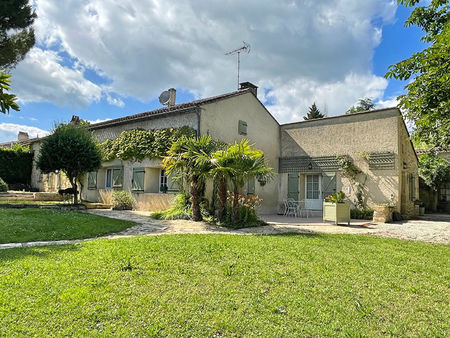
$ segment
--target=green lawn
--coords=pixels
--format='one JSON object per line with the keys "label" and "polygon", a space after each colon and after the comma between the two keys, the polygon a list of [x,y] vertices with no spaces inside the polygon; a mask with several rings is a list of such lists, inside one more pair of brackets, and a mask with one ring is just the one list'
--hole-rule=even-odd
{"label": "green lawn", "polygon": [[350,235],[284,235],[280,236],[198,235],[163,235],[83,242],[76,245],[0,250],[0,336],[89,335],[158,336],[343,336],[349,337],[376,336],[450,336],[449,311],[450,246]]}
{"label": "green lawn", "polygon": [[50,210],[44,209],[24,208],[26,209],[0,209],[0,243],[10,243],[34,241],[47,241],[69,239],[74,239],[94,237],[123,230],[133,225],[133,222],[119,220],[73,211]]}

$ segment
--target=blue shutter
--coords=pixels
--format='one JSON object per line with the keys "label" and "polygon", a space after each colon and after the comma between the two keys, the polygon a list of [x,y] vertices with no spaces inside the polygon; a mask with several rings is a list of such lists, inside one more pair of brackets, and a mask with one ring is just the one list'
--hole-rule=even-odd
{"label": "blue shutter", "polygon": [[288,176],[288,198],[291,198],[295,200],[298,200],[299,196],[299,178],[298,173],[289,173]]}

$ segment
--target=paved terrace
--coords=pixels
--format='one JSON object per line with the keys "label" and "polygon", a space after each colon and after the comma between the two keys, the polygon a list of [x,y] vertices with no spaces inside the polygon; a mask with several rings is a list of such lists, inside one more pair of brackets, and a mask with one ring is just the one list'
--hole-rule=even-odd
{"label": "paved terrace", "polygon": [[[100,210],[87,210],[88,213],[114,218],[135,221],[137,225],[118,233],[102,237],[111,239],[125,237],[144,235],[179,234],[210,234],[214,233],[235,234],[257,234],[266,235],[286,233],[314,233],[337,234],[361,234],[401,239],[406,240],[420,241],[450,245],[450,215],[435,214],[426,216],[419,220],[413,220],[391,223],[374,223],[362,220],[352,220],[350,226],[345,224],[339,225],[324,223],[320,217],[300,218],[276,215],[262,216],[269,225],[265,226],[235,230],[211,225],[204,222],[195,222],[183,220],[165,221],[154,220],[149,217],[149,212]],[[96,238],[80,240],[67,240],[48,242],[36,242],[0,244],[0,249],[37,246],[69,244],[96,239]]]}

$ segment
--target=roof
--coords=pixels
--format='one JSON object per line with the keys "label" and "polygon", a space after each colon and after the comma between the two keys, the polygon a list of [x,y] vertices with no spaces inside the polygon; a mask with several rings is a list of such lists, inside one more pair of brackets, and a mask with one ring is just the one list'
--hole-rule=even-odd
{"label": "roof", "polygon": [[388,108],[384,108],[367,111],[352,113],[353,114],[348,114],[333,116],[326,117],[313,119],[300,121],[281,124],[282,127],[291,125],[295,124],[306,123],[317,121],[336,119],[343,119],[356,116],[361,115],[376,113],[384,111],[397,110],[400,116],[401,114],[400,110],[396,107],[390,107]]}
{"label": "roof", "polygon": [[432,152],[439,153],[446,152],[446,151],[439,147],[430,147],[432,148],[428,148],[416,149],[415,151],[417,155],[420,155],[427,152]]}
{"label": "roof", "polygon": [[0,148],[12,148],[13,145],[18,144],[22,145],[26,145],[30,144],[35,141],[40,139],[42,138],[31,138],[24,140],[20,141],[16,140],[17,141],[11,141],[0,143]]}
{"label": "roof", "polygon": [[92,124],[87,127],[89,129],[94,129],[106,127],[113,125],[126,123],[132,121],[143,119],[151,117],[156,116],[166,115],[174,113],[185,113],[190,112],[197,107],[204,104],[208,104],[217,101],[235,96],[241,95],[247,93],[251,93],[251,89],[246,88],[216,96],[201,99],[183,103],[177,104],[170,107],[164,107],[150,111],[139,113],[98,123]]}

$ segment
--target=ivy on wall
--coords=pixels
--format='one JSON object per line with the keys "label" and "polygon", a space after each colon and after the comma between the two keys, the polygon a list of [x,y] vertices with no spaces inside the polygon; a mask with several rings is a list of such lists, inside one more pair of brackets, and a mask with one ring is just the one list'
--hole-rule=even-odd
{"label": "ivy on wall", "polygon": [[33,153],[29,153],[29,147],[24,147],[20,145],[16,145],[11,149],[4,149],[0,148],[0,176],[5,182],[9,184],[16,183],[29,184],[31,175],[33,158]]}
{"label": "ivy on wall", "polygon": [[115,140],[107,140],[99,145],[103,161],[110,161],[115,159],[128,160],[142,160],[146,158],[160,158],[164,157],[173,142],[182,136],[192,137],[196,135],[196,131],[189,127],[185,126],[177,129],[171,128],[156,130],[148,130],[136,129],[123,131]]}

